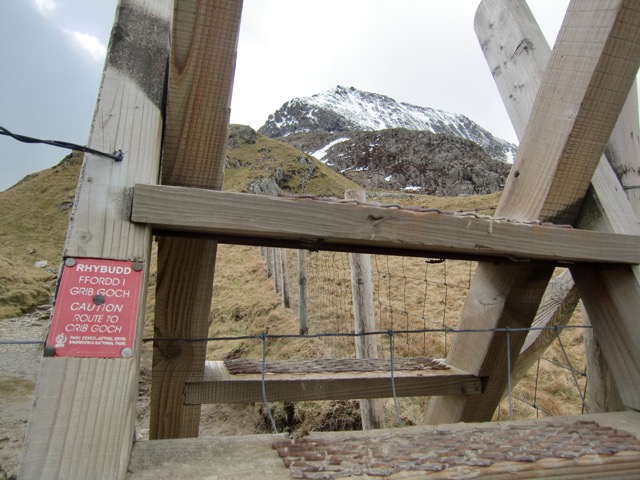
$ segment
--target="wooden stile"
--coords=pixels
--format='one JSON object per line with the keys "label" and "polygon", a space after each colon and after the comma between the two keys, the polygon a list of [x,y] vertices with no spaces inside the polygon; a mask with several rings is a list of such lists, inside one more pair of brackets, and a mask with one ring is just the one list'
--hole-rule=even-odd
{"label": "wooden stile", "polygon": [[[605,357],[613,369],[625,406],[640,410],[640,332],[634,317],[640,309],[640,268],[629,263],[640,263],[640,228],[632,210],[640,211],[640,197],[633,187],[631,207],[618,180],[631,187],[640,186],[638,171],[638,141],[624,137],[639,130],[635,97],[623,104],[640,64],[640,3],[630,0],[573,0],[546,70],[544,41],[524,3],[511,1],[503,20],[524,24],[505,29],[531,32],[512,49],[511,61],[491,68],[496,78],[524,58],[519,67],[534,78],[510,93],[498,83],[523,144],[495,216],[525,222],[541,220],[573,224],[615,233],[610,234],[442,214],[219,193],[222,183],[230,101],[242,0],[128,0],[120,0],[89,143],[95,150],[123,150],[124,162],[86,155],[63,256],[125,261],[143,265],[146,288],[153,227],[166,236],[160,239],[155,337],[194,339],[207,336],[217,241],[351,251],[355,307],[367,269],[362,251],[490,259],[479,265],[462,314],[461,329],[530,327],[556,262],[579,262],[571,267]],[[19,479],[125,479],[133,439],[146,291],[142,288],[135,319],[136,341],[131,358],[46,357],[42,360]],[[150,438],[197,437],[201,402],[261,402],[263,385],[269,400],[297,401],[354,398],[392,397],[390,372],[270,373],[265,385],[260,374],[231,375],[222,362],[205,362],[206,343],[163,341],[155,343]],[[526,332],[457,333],[444,370],[394,372],[397,396],[449,395],[432,401],[426,416],[430,423],[485,420],[491,416],[526,340]],[[607,470],[597,458],[577,466],[559,462],[555,474],[637,473],[637,452],[622,452]],[[282,281],[284,304],[288,303],[284,250],[273,268],[274,279]],[[606,154],[613,169],[601,154],[621,108],[625,118],[619,121]],[[374,356],[374,344],[362,342],[356,349]],[[511,476],[513,465],[485,471]],[[506,8],[507,1],[484,0],[483,4]],[[559,295],[571,295],[570,284],[562,283]],[[168,77],[166,73],[168,39],[172,38]],[[637,423],[636,417],[620,417],[621,422]],[[167,106],[163,145],[163,107]],[[146,469],[133,462],[137,475]],[[361,317],[374,318],[364,307]],[[159,177],[165,186],[153,186]]]}
{"label": "wooden stile", "polygon": [[[523,136],[540,83],[545,68],[551,54],[551,50],[525,1],[483,0],[477,10],[474,23],[478,39],[499,92],[519,139]],[[566,271],[551,281],[546,289],[532,326],[537,327],[545,327],[567,324],[579,300],[578,292],[568,270]],[[511,374],[512,387],[516,385],[547,347],[555,338],[555,332],[548,330],[533,330],[528,334]]]}
{"label": "wooden stile", "polygon": [[527,259],[551,263],[576,262],[635,263],[640,259],[640,239],[634,236],[624,236],[559,227],[514,223],[492,219],[476,218],[475,214],[460,216],[434,212],[419,212],[373,206],[292,199],[166,186],[136,185],[133,198],[132,221],[151,224],[157,232],[180,232],[216,238],[219,242],[258,245],[277,245],[282,247],[443,258],[485,259],[521,263]]}
{"label": "wooden stile", "polygon": [[[483,0],[476,15],[476,27],[483,50],[518,136],[523,135],[542,73],[550,55],[550,49],[525,2],[507,2],[492,0]],[[591,182],[592,188],[589,192],[577,223],[578,227],[623,234],[638,235],[640,230],[629,202],[635,203],[635,196],[625,196],[614,171],[619,172],[618,177],[631,185],[638,183],[637,179],[638,149],[638,108],[636,85],[634,84],[612,133],[610,142],[597,167]],[[570,317],[578,298],[577,290],[567,270],[550,283],[533,326],[551,326],[566,323]],[[611,409],[619,409],[620,401],[615,393],[615,388],[599,369],[607,369],[604,359],[594,357],[589,351],[600,352],[600,348],[591,339],[594,349],[588,348],[590,387],[589,391],[593,392],[598,384],[606,385],[607,397],[593,395],[590,407],[593,411],[603,411],[605,403]],[[530,332],[512,375],[515,381],[523,375],[539,354],[556,336],[550,331]],[[590,339],[592,331],[586,330],[585,336]],[[490,29],[483,29],[484,25],[491,25]]]}
{"label": "wooden stile", "polygon": [[[63,256],[136,261],[144,262],[144,286],[146,286],[151,243],[151,230],[131,223],[128,218],[128,199],[135,182],[156,182],[159,170],[163,122],[162,107],[172,2],[167,0],[121,0],[118,6],[88,146],[101,151],[123,150],[125,158],[120,162],[93,155],[85,155],[72,217]],[[24,479],[120,479],[125,477],[134,434],[139,366],[146,288],[143,288],[137,310],[136,345],[131,358],[74,358],[48,357],[42,359],[19,478]]]}
{"label": "wooden stile", "polygon": [[[162,180],[164,184],[215,189],[222,188],[230,105],[242,0],[177,0],[175,6],[167,94],[167,120],[163,147]],[[162,237],[158,247],[158,278],[154,336],[162,338],[205,338],[208,332],[217,242],[211,240]],[[207,344],[200,342],[160,342],[154,343],[151,402],[150,438],[170,438],[191,437],[199,435],[200,406],[185,406],[181,400],[184,381],[196,381],[202,378]]]}
{"label": "wooden stile", "polygon": [[[619,113],[633,83],[640,59],[640,35],[638,5],[631,2],[571,2],[537,94],[516,160],[495,215],[522,220],[538,219],[548,221],[572,223],[576,220],[582,201]],[[487,327],[530,326],[551,274],[551,270],[524,268],[517,272],[513,268],[480,263],[462,312],[461,328],[469,328],[480,323]],[[454,366],[488,378],[486,391],[479,397],[448,399],[434,399],[427,412],[427,422],[442,423],[490,419],[505,389],[507,373],[507,342],[511,348],[509,358],[513,363],[522,346],[525,337],[511,334],[508,343],[505,334],[484,334],[484,340],[465,334],[457,334],[446,362]]]}

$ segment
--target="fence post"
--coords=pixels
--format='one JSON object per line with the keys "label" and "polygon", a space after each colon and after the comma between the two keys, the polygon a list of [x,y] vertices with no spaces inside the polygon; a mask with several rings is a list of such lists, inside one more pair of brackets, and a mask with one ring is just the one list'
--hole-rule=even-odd
{"label": "fence post", "polygon": [[299,332],[302,336],[308,334],[307,315],[306,288],[307,277],[306,268],[306,250],[297,250],[298,272],[298,287],[299,296],[298,300]]}
{"label": "fence post", "polygon": [[282,288],[282,301],[285,308],[290,308],[290,295],[288,286],[287,269],[287,253],[286,249],[280,248],[280,266],[282,278],[281,282]]}
{"label": "fence post", "polygon": [[275,248],[270,248],[271,252],[271,263],[274,282],[274,288],[276,293],[281,293],[281,276],[280,278],[281,272],[279,266],[279,250],[281,249]]}
{"label": "fence post", "polygon": [[270,279],[273,275],[273,253],[272,248],[268,247],[264,247],[264,257],[266,262],[267,276]]}
{"label": "fence post", "polygon": [[[370,254],[359,254],[349,253],[349,259],[351,271],[354,322],[355,334],[376,331],[374,308],[373,287]],[[384,428],[384,411],[382,399],[361,399],[360,404],[363,430]],[[376,335],[355,336],[356,358],[378,358]],[[350,199],[365,203],[366,197],[364,190],[346,190],[344,199]]]}

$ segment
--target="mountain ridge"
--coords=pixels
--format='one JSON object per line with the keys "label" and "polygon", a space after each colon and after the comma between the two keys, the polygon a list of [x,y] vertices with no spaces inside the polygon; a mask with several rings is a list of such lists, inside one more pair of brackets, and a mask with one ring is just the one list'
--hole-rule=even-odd
{"label": "mountain ridge", "polygon": [[442,196],[485,194],[501,191],[506,180],[516,149],[514,145],[495,137],[489,132],[463,115],[401,103],[383,95],[338,86],[323,93],[292,99],[271,115],[265,124],[257,131],[261,134],[290,144],[300,150],[315,157],[333,169],[366,189],[386,189]]}
{"label": "mountain ridge", "polygon": [[273,138],[286,139],[289,135],[316,132],[376,131],[394,128],[404,128],[410,130],[427,131],[436,134],[444,134],[467,139],[477,143],[494,159],[511,163],[516,154],[516,146],[496,137],[487,130],[463,115],[427,107],[422,107],[402,102],[398,102],[392,98],[381,94],[362,91],[355,88],[338,85],[334,88],[308,97],[297,97],[284,103],[278,110],[270,115],[264,125],[258,129],[258,133]]}

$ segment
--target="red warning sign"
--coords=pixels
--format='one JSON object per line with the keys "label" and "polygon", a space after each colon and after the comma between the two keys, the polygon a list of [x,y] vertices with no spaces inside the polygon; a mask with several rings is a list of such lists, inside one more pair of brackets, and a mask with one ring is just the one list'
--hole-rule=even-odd
{"label": "red warning sign", "polygon": [[73,357],[124,358],[132,357],[134,348],[137,318],[143,274],[143,264],[139,262],[77,258],[67,258],[64,265],[51,324],[46,343],[45,355]]}

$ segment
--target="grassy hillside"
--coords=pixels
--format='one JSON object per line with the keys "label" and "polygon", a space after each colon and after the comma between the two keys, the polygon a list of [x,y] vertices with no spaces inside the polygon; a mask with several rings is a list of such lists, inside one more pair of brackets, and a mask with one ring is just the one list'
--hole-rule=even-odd
{"label": "grassy hillside", "polygon": [[[0,318],[4,318],[28,311],[38,305],[50,303],[50,292],[56,277],[55,272],[59,265],[82,158],[80,154],[71,154],[63,159],[59,164],[49,169],[30,175],[14,186],[0,194],[0,278]],[[47,261],[48,268],[35,268],[35,262]]]}
{"label": "grassy hillside", "polygon": [[[30,311],[39,305],[49,303],[58,269],[82,159],[82,155],[73,153],[67,156],[57,166],[32,174],[0,195],[0,318],[6,318]],[[248,127],[232,126],[225,172],[224,190],[240,192],[253,192],[256,185],[271,187],[290,193],[301,193],[342,198],[345,190],[359,187],[311,157],[286,144],[258,135]],[[489,214],[497,202],[498,195],[447,199],[419,195],[379,192],[370,195],[370,200],[382,203],[399,203],[459,210],[480,210]],[[47,261],[47,268],[36,268],[35,263]]]}
{"label": "grassy hillside", "polygon": [[249,127],[232,125],[227,160],[225,167],[224,190],[230,191],[256,193],[252,186],[270,184],[283,191],[296,194],[304,193],[313,195],[343,197],[345,190],[359,187],[357,185],[306,154],[287,144],[259,135]]}

